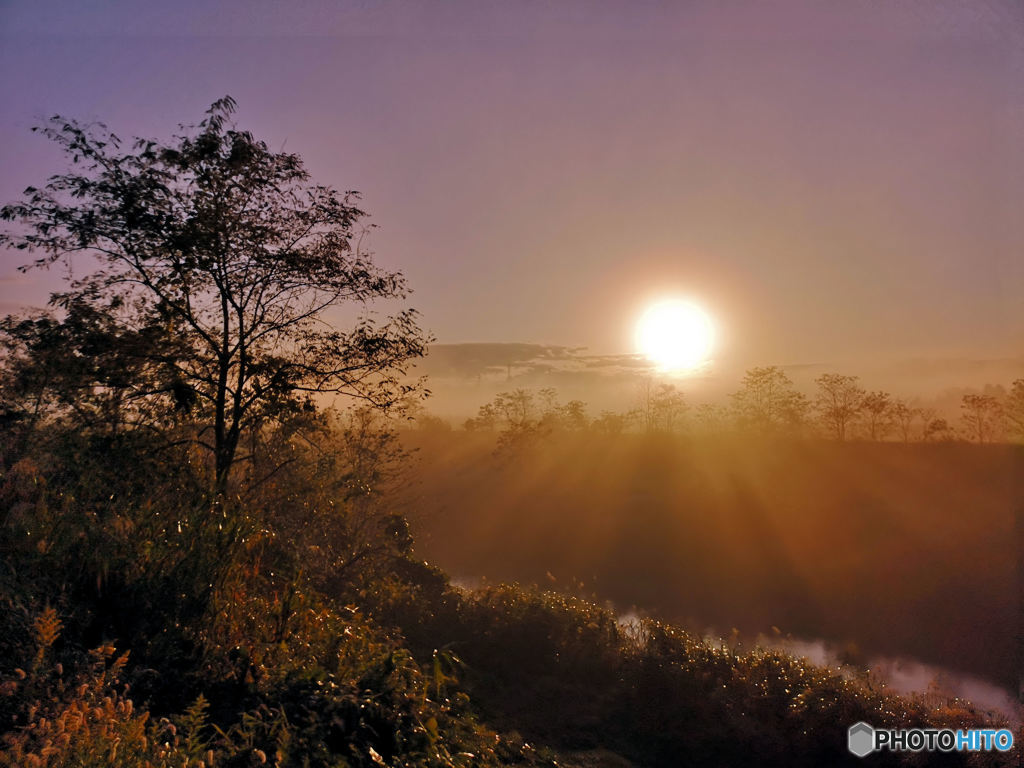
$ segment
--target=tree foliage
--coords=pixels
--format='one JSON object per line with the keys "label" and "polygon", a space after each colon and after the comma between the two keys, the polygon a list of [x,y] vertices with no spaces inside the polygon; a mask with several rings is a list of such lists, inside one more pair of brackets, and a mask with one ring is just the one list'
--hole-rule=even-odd
{"label": "tree foliage", "polygon": [[139,139],[126,151],[118,137],[104,128],[55,117],[38,130],[71,157],[73,170],[25,191],[25,200],[0,209],[0,217],[16,224],[0,237],[0,243],[39,255],[27,268],[64,264],[90,270],[50,299],[62,316],[3,322],[5,344],[22,364],[14,369],[24,401],[6,405],[11,417],[36,416],[44,404],[90,421],[101,415],[109,425],[151,425],[186,417],[195,427],[190,438],[212,454],[216,487],[224,491],[244,436],[316,408],[318,395],[342,395],[388,409],[416,388],[401,379],[407,362],[423,354],[427,340],[412,309],[403,309],[379,325],[364,316],[345,331],[332,325],[337,307],[407,296],[402,274],[379,269],[357,244],[364,212],[355,206],[359,196],[312,183],[298,155],[276,151],[230,122],[235,105],[229,96],[213,104],[202,121],[166,143]]}
{"label": "tree foliage", "polygon": [[747,371],[741,383],[741,389],[731,395],[735,414],[740,426],[765,434],[776,434],[794,431],[800,427],[808,409],[807,399],[793,388],[792,382],[782,369],[776,366],[754,367]]}
{"label": "tree foliage", "polygon": [[1013,382],[1004,407],[1004,411],[1006,426],[1011,435],[1018,440],[1024,441],[1024,379],[1018,379]]}
{"label": "tree foliage", "polygon": [[860,406],[864,417],[864,429],[867,437],[874,441],[884,439],[894,425],[894,404],[889,394],[883,391],[873,391],[864,395]]}
{"label": "tree foliage", "polygon": [[824,374],[815,380],[819,390],[815,400],[815,406],[823,423],[830,434],[836,439],[842,441],[846,439],[850,427],[860,412],[865,391],[858,385],[858,377],[838,374]]}
{"label": "tree foliage", "polygon": [[912,406],[903,400],[896,400],[893,405],[891,413],[894,424],[898,430],[900,437],[904,443],[910,443],[912,434],[914,422],[921,416],[921,409]]}
{"label": "tree foliage", "polygon": [[970,393],[964,395],[961,402],[962,416],[968,436],[973,440],[979,443],[985,443],[992,442],[1003,435],[1003,409],[999,401],[993,395]]}

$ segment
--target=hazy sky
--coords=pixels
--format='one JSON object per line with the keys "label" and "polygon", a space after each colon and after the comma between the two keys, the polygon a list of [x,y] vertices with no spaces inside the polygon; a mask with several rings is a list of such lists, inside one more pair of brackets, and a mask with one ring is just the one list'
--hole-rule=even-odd
{"label": "hazy sky", "polygon": [[[42,2],[0,2],[0,202],[63,167],[53,150],[28,128],[42,116],[57,113],[104,121],[120,134],[168,135],[177,122],[196,122],[212,100],[229,93],[239,101],[238,122],[272,144],[302,154],[317,181],[360,191],[377,227],[371,244],[381,263],[404,270],[416,292],[412,301],[441,342],[513,342],[584,346],[600,354],[630,352],[633,322],[647,300],[676,291],[699,301],[717,318],[722,340],[717,356],[739,365],[817,363],[938,356],[1017,357],[1024,351],[1024,6],[1014,0],[927,2],[483,2]],[[0,310],[43,299],[54,278],[14,276],[15,255],[0,253]]]}

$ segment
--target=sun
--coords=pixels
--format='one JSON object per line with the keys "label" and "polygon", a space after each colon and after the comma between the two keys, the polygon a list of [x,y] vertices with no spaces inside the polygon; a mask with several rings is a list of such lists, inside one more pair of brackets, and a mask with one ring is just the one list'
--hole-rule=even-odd
{"label": "sun", "polygon": [[672,299],[658,302],[648,307],[637,322],[635,333],[636,350],[644,355],[661,370],[668,372],[682,372],[697,368],[707,361],[714,343],[714,328],[709,315],[696,305],[684,300]]}

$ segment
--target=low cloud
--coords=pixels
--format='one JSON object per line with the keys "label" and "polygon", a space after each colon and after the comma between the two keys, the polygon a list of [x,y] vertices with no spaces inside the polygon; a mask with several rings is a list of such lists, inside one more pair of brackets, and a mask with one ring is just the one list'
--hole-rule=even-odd
{"label": "low cloud", "polygon": [[516,343],[463,343],[432,345],[426,358],[417,365],[417,372],[438,379],[475,380],[510,380],[514,378],[538,375],[583,373],[612,375],[622,372],[636,373],[651,370],[651,364],[636,354],[600,355],[587,354],[585,347]]}

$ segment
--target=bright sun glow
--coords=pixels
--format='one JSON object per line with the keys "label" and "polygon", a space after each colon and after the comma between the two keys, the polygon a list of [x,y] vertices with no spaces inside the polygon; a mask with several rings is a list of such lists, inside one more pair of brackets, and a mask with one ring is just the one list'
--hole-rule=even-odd
{"label": "bright sun glow", "polygon": [[652,305],[642,315],[636,326],[635,338],[637,350],[648,358],[662,370],[679,372],[696,368],[706,361],[711,352],[714,340],[714,329],[710,318],[703,310],[691,303],[680,300],[667,300]]}

